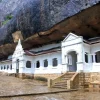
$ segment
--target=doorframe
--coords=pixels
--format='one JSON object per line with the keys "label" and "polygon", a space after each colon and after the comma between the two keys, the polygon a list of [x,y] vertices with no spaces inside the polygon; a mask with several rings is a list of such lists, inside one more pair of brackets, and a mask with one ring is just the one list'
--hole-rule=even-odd
{"label": "doorframe", "polygon": [[19,59],[17,59],[16,62],[16,74],[19,74]]}
{"label": "doorframe", "polygon": [[[66,61],[67,59],[67,71],[70,72],[77,72],[77,65],[78,59],[78,55],[77,51],[73,50],[69,50],[71,51],[68,51],[66,57],[67,57]],[[70,71],[69,68],[68,61],[68,57],[70,52],[75,52],[76,56],[76,60],[77,58],[76,63],[76,70],[74,71]],[[73,61],[73,56],[72,59]]]}

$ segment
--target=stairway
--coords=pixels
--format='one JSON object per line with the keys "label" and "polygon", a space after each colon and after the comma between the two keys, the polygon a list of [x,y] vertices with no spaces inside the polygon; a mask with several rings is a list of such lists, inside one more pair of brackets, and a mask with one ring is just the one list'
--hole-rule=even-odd
{"label": "stairway", "polygon": [[70,80],[73,76],[75,73],[76,72],[69,72],[65,73],[64,75],[62,75],[57,79],[56,80],[53,84],[52,88],[53,87],[54,88],[58,88],[67,89],[67,80]]}

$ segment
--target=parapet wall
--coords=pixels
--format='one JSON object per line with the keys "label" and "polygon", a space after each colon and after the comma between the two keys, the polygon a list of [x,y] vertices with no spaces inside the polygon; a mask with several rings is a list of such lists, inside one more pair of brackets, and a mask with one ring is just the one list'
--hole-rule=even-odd
{"label": "parapet wall", "polygon": [[100,84],[100,72],[95,72],[87,73],[81,72],[83,73],[79,73],[79,87],[88,88],[89,88],[89,85],[92,84]]}

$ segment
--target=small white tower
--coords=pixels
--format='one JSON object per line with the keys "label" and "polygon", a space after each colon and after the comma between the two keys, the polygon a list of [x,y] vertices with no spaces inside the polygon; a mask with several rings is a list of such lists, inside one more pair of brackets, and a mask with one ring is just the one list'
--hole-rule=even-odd
{"label": "small white tower", "polygon": [[19,39],[18,43],[13,54],[12,59],[12,73],[20,74],[23,73],[24,63],[24,56],[23,56],[25,52],[24,51],[22,47],[20,39]]}

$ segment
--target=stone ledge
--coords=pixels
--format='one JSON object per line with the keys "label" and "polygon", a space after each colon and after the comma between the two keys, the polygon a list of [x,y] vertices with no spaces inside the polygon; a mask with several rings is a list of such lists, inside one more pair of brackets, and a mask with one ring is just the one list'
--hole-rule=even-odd
{"label": "stone ledge", "polygon": [[0,96],[0,98],[4,98],[15,97],[28,96],[30,96],[35,95],[33,96],[38,95],[42,95],[46,94],[44,95],[49,94],[54,94],[67,92],[71,92],[78,91],[78,89],[71,89],[69,90],[60,90],[56,91],[44,92],[34,93],[24,94],[20,94],[16,95],[18,94],[14,95],[10,95]]}
{"label": "stone ledge", "polygon": [[43,77],[49,79],[54,79],[60,76],[62,74],[58,74],[54,73],[55,74],[34,74],[34,78],[37,77]]}

